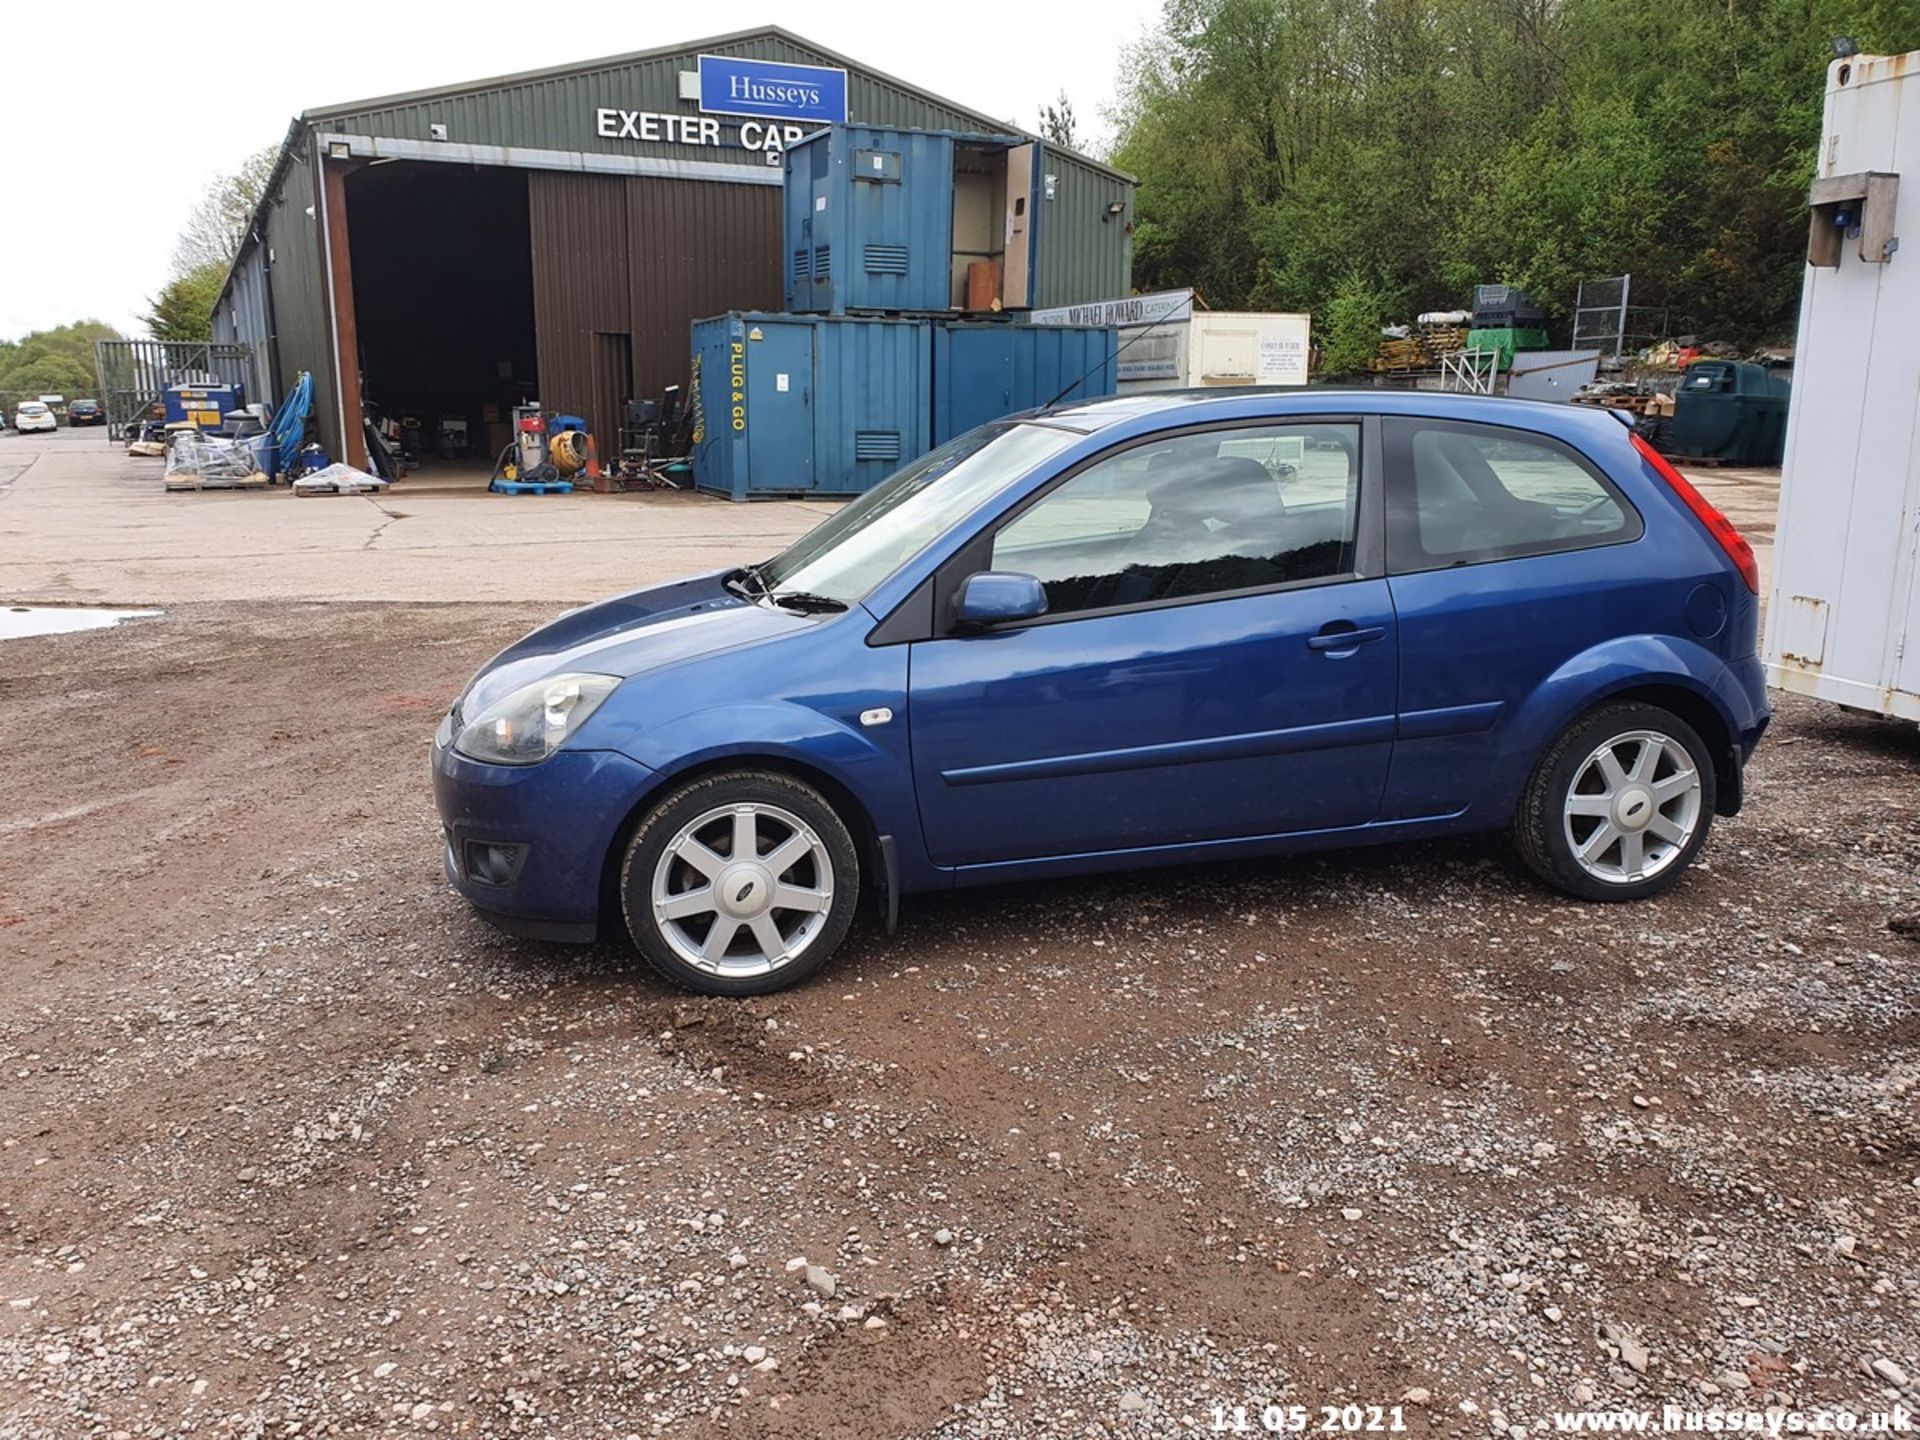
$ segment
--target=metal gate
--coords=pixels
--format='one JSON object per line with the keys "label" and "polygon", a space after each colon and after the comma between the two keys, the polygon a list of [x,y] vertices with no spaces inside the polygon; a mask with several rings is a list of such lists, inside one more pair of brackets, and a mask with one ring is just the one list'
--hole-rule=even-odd
{"label": "metal gate", "polygon": [[1669,320],[1666,307],[1630,305],[1631,274],[1579,282],[1574,310],[1571,349],[1599,350],[1603,357],[1622,357],[1666,338]]}
{"label": "metal gate", "polygon": [[1496,349],[1488,351],[1460,351],[1440,357],[1441,389],[1454,393],[1493,395],[1497,393],[1503,352]]}
{"label": "metal gate", "polygon": [[177,384],[218,383],[241,386],[248,402],[266,400],[266,388],[256,348],[251,345],[143,340],[104,340],[96,342],[96,364],[100,401],[105,407],[110,439],[122,438],[129,423],[141,416],[170,387]]}

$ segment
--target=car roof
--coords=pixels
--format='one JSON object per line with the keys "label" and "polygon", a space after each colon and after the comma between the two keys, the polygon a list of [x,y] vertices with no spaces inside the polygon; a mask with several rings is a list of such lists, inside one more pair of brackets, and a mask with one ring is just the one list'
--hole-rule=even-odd
{"label": "car roof", "polygon": [[[1121,425],[1158,420],[1167,427],[1218,420],[1319,415],[1406,415],[1477,422],[1554,433],[1608,434],[1619,419],[1601,407],[1435,391],[1390,390],[1309,385],[1302,387],[1238,387],[1151,391],[1062,404],[1035,410],[1022,417],[1090,434]],[[1139,423],[1132,428],[1151,430],[1160,426]]]}

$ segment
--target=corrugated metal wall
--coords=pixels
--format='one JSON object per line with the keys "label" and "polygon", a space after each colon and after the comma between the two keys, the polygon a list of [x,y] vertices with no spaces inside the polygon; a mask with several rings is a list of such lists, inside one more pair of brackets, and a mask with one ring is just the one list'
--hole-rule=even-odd
{"label": "corrugated metal wall", "polygon": [[248,387],[248,400],[278,403],[277,377],[273,374],[266,295],[265,251],[256,246],[236,263],[231,285],[213,315],[213,338],[216,343],[248,345],[255,350],[257,378]]}
{"label": "corrugated metal wall", "polygon": [[330,453],[339,456],[338,405],[330,360],[332,340],[318,219],[319,200],[315,159],[310,135],[303,154],[288,167],[280,195],[268,209],[266,228],[267,265],[277,329],[274,362],[280,386],[291,388],[301,370],[312,372],[314,384],[314,415]]}
{"label": "corrugated metal wall", "polygon": [[530,174],[528,195],[534,296],[535,339],[541,402],[550,410],[585,415],[605,454],[613,450],[619,417],[598,414],[594,369],[596,332],[626,333],[631,327],[627,282],[627,179],[537,171]]}
{"label": "corrugated metal wall", "polygon": [[635,177],[628,180],[629,289],[633,319],[636,395],[655,395],[664,384],[684,383],[690,365],[690,322],[731,309],[776,308],[780,303],[780,191],[773,187]]}
{"label": "corrugated metal wall", "polygon": [[612,177],[538,171],[529,175],[536,334],[542,404],[586,415],[605,447],[613,443],[619,415],[593,413],[606,406],[602,371],[619,343],[599,337],[629,335],[632,370],[624,395],[646,398],[688,378],[690,322],[732,308],[777,306],[780,296],[777,249],[779,191],[769,187],[642,177]]}
{"label": "corrugated metal wall", "polygon": [[[365,102],[310,111],[306,117],[322,130],[430,141],[430,124],[445,124],[448,142],[677,159],[737,160],[746,164],[765,164],[759,155],[737,148],[738,121],[719,116],[724,144],[710,148],[602,137],[596,131],[594,109],[616,105],[665,112],[694,111],[679,100],[678,75],[695,67],[702,43],[619,63],[590,62],[558,74],[546,72],[501,85],[484,82],[394,99],[393,105]],[[848,68],[849,122],[978,132],[1015,133],[1011,129],[922,94],[869,70]],[[704,46],[708,52],[807,65],[841,66],[840,58],[778,35],[756,35]]]}
{"label": "corrugated metal wall", "polygon": [[[1044,158],[1045,172],[1056,177],[1054,197],[1040,206],[1039,265],[1034,303],[1040,308],[1124,297],[1131,293],[1131,255],[1132,183],[1074,161],[1067,155],[1049,151]],[[1117,202],[1124,207],[1122,214],[1110,217],[1109,207]]]}

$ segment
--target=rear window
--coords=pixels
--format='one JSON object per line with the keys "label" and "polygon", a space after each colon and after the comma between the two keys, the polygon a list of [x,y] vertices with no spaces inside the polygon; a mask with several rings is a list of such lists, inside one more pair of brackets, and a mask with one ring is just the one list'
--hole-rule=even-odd
{"label": "rear window", "polygon": [[1411,419],[1388,421],[1389,567],[1404,572],[1567,551],[1636,540],[1644,530],[1639,516],[1622,494],[1594,466],[1569,447],[1542,435],[1503,427]]}
{"label": "rear window", "polygon": [[30,416],[38,416],[48,413],[48,407],[37,402],[20,405],[19,409],[20,413]]}

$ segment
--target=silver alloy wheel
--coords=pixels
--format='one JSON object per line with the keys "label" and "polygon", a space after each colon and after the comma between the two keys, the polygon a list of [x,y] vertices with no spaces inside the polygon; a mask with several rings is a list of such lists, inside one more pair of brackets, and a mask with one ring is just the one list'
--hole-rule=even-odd
{"label": "silver alloy wheel", "polygon": [[704,971],[727,979],[764,975],[796,960],[821,933],[833,902],[833,870],[828,850],[820,836],[797,815],[771,804],[741,802],[710,809],[681,829],[666,846],[657,864],[651,887],[652,912],[659,933],[683,960]]}
{"label": "silver alloy wheel", "polygon": [[1586,873],[1603,882],[1619,885],[1641,882],[1661,873],[1683,853],[1701,822],[1702,781],[1687,748],[1672,737],[1650,730],[1634,730],[1612,737],[1594,750],[1577,768],[1564,803],[1564,828],[1574,859]]}

